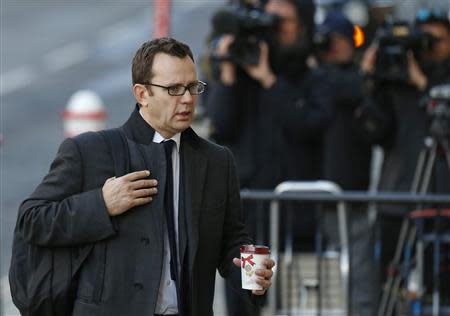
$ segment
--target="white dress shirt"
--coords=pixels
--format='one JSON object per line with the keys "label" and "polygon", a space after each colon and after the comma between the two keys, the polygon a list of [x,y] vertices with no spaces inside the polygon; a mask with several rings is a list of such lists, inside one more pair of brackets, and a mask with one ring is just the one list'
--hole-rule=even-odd
{"label": "white dress shirt", "polygon": [[[178,314],[177,294],[175,282],[171,279],[170,268],[170,246],[167,229],[164,232],[164,251],[163,270],[158,295],[155,312],[157,314]],[[176,143],[172,150],[173,189],[173,195],[175,230],[177,249],[179,249],[178,219],[179,193],[179,186],[180,158],[179,154],[181,134],[179,133],[170,138]],[[159,133],[155,131],[153,142],[160,143],[166,140]],[[179,261],[178,264],[178,271],[180,271]]]}

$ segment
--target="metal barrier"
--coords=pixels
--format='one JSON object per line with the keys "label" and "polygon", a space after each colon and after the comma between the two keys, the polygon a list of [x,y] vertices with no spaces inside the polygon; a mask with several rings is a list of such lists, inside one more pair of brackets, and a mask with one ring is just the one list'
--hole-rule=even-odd
{"label": "metal barrier", "polygon": [[[279,201],[286,201],[337,202],[337,206],[339,226],[339,236],[341,244],[340,263],[340,268],[343,285],[345,304],[345,309],[349,316],[351,307],[350,300],[350,259],[347,217],[346,202],[372,202],[378,204],[450,204],[450,194],[414,194],[405,192],[391,193],[343,192],[341,188],[333,182],[327,181],[314,181],[310,182],[298,181],[287,181],[278,185],[274,191],[262,190],[241,190],[241,198],[247,200],[252,200],[271,201],[270,216],[270,243],[272,258],[278,263],[279,253],[278,255],[279,243],[278,239],[279,227]],[[269,297],[267,309],[270,315],[275,315],[276,309],[276,305],[277,283],[273,282],[272,288],[269,292]],[[277,267],[274,270],[274,279],[277,274]]]}
{"label": "metal barrier", "polygon": [[[349,288],[349,249],[348,245],[347,212],[344,202],[340,201],[337,205],[339,226],[339,233],[341,249],[340,256],[340,269],[342,279],[345,307],[348,316],[350,311],[349,303],[350,301]],[[287,181],[278,185],[275,189],[275,194],[281,194],[285,192],[324,192],[332,194],[342,193],[342,189],[337,184],[327,181],[301,182]],[[276,200],[271,202],[270,217],[270,245],[272,249],[272,256],[277,263],[278,261],[278,254],[279,242],[278,238],[279,234],[279,201]],[[277,282],[273,282],[273,291],[269,291],[269,306],[275,308],[276,304]],[[271,314],[275,313],[275,309],[270,310]]]}

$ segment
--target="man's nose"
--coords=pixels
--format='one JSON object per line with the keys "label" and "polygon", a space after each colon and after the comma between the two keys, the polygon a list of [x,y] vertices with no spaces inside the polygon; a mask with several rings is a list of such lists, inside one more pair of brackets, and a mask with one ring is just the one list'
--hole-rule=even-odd
{"label": "man's nose", "polygon": [[194,96],[190,93],[189,89],[186,89],[184,94],[181,97],[181,101],[184,103],[188,103],[193,101],[194,100]]}

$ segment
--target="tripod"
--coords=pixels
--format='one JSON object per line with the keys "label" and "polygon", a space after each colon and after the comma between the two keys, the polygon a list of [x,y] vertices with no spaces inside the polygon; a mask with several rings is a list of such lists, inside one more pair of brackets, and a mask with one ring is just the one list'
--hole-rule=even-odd
{"label": "tripod", "polygon": [[[398,302],[400,289],[403,280],[404,284],[412,274],[412,268],[415,263],[415,271],[414,271],[416,299],[421,299],[425,292],[423,276],[424,268],[424,260],[425,244],[423,239],[417,237],[417,229],[416,225],[411,224],[411,220],[407,216],[402,223],[399,238],[393,259],[390,266],[388,277],[383,290],[383,293],[378,312],[378,316],[389,316],[393,315],[394,309]],[[428,191],[433,170],[436,164],[436,158],[438,151],[442,149],[449,172],[450,170],[450,156],[449,139],[446,134],[446,128],[442,128],[441,124],[438,126],[432,124],[431,132],[433,136],[425,138],[424,147],[420,153],[415,171],[411,192],[424,194]],[[432,316],[439,316],[440,295],[439,290],[439,270],[436,261],[433,268],[433,295]],[[434,261],[439,260],[439,249],[440,243],[438,232],[436,230],[434,251],[438,253],[434,253]],[[420,311],[419,307],[411,314],[419,315]],[[436,212],[437,216],[441,216],[441,212]],[[422,209],[422,205],[418,205],[418,209]],[[413,256],[415,247],[415,259]]]}

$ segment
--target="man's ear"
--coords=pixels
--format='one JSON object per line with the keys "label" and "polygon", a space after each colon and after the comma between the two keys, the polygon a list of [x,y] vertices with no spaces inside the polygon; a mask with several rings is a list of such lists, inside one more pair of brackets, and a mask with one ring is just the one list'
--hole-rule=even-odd
{"label": "man's ear", "polygon": [[143,106],[148,106],[148,96],[149,98],[150,94],[145,85],[139,84],[135,84],[133,87],[133,93],[137,102]]}

